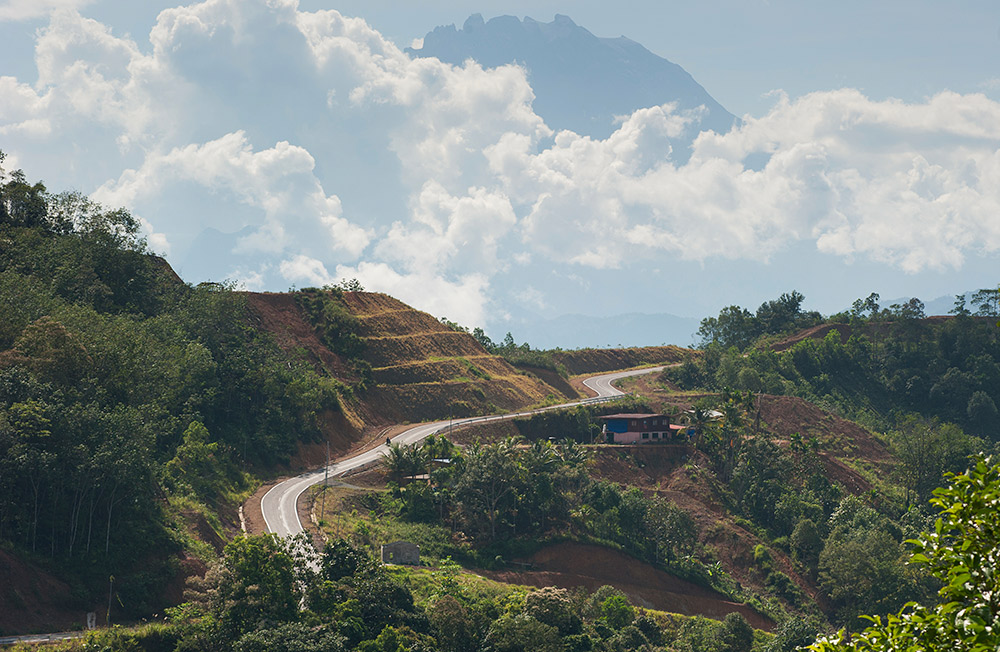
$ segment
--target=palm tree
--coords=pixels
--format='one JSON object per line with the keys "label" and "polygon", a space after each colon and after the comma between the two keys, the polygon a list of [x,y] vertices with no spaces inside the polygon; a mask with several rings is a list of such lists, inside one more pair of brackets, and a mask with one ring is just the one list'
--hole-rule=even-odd
{"label": "palm tree", "polygon": [[390,480],[399,483],[408,473],[410,461],[408,451],[406,446],[396,443],[390,443],[388,452],[382,457],[382,463],[386,467]]}

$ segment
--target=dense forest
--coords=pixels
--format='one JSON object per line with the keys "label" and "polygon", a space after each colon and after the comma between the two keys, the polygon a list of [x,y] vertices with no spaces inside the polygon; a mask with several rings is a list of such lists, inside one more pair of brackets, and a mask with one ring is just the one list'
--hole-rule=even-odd
{"label": "dense forest", "polygon": [[344,387],[281,353],[265,335],[248,327],[245,298],[229,286],[207,283],[192,287],[181,282],[161,259],[149,254],[137,220],[125,210],[107,210],[77,193],[50,194],[41,183],[29,183],[21,171],[4,174],[0,168],[0,542],[49,565],[74,582],[84,598],[116,576],[115,590],[124,614],[144,615],[157,608],[163,584],[175,573],[173,553],[193,545],[180,522],[180,513],[200,513],[220,533],[219,510],[235,510],[240,496],[255,486],[249,474],[287,459],[297,441],[318,438],[317,412],[338,409]]}

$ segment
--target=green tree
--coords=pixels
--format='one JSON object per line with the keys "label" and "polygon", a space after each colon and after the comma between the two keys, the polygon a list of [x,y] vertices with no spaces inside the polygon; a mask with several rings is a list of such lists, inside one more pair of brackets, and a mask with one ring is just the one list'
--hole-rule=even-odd
{"label": "green tree", "polygon": [[930,498],[931,491],[938,486],[944,473],[961,468],[965,464],[967,456],[982,449],[982,441],[967,435],[956,425],[909,416],[900,421],[897,428],[888,433],[893,453],[899,460],[897,476],[907,492],[907,506],[913,501],[921,503]]}
{"label": "green tree", "polygon": [[304,570],[293,552],[294,542],[271,534],[256,536],[238,537],[226,545],[222,558],[206,576],[201,597],[218,627],[218,634],[223,641],[236,641],[245,633],[260,628],[262,624],[290,622],[297,618],[300,598],[300,585],[296,578]]}
{"label": "green tree", "polygon": [[491,624],[482,648],[487,652],[522,652],[529,650],[540,652],[557,652],[563,650],[558,631],[555,627],[545,624],[526,614],[511,615],[506,613]]}
{"label": "green tree", "polygon": [[977,391],[972,394],[967,405],[966,412],[969,422],[976,433],[986,436],[992,439],[997,439],[1000,434],[1000,416],[994,400],[984,391]]}
{"label": "green tree", "polygon": [[978,308],[976,314],[980,316],[995,317],[1000,315],[1000,288],[987,288],[978,290],[974,293],[971,299],[971,303]]}
{"label": "green tree", "polygon": [[754,634],[753,629],[742,614],[734,612],[726,615],[718,632],[718,652],[749,652],[753,641]]}
{"label": "green tree", "polygon": [[474,623],[465,606],[453,596],[445,595],[434,601],[427,610],[430,623],[442,652],[463,652],[477,648],[478,637]]}
{"label": "green tree", "polygon": [[541,589],[529,592],[525,599],[525,613],[542,623],[557,628],[562,635],[574,634],[579,632],[581,624],[580,618],[574,611],[574,606],[566,589],[554,587],[545,587]]}
{"label": "green tree", "polygon": [[512,439],[488,445],[472,444],[460,459],[460,471],[455,483],[454,494],[462,519],[472,532],[492,541],[496,539],[498,528],[516,504],[516,489],[521,483],[520,477],[523,470],[517,459],[517,450]]}
{"label": "green tree", "polygon": [[210,441],[209,433],[203,424],[193,420],[183,434],[183,443],[177,449],[175,456],[166,464],[164,472],[169,481],[177,485],[187,487],[200,497],[212,499],[215,493],[215,486],[220,482],[222,466],[217,458],[219,452],[217,443]]}
{"label": "green tree", "polygon": [[630,605],[625,597],[621,595],[611,595],[604,600],[601,604],[601,612],[609,626],[615,629],[620,629],[632,623],[634,619],[634,608]]}
{"label": "green tree", "polygon": [[815,570],[819,561],[819,556],[823,546],[823,541],[818,527],[812,519],[804,518],[796,523],[790,541],[793,557],[797,561],[811,570]]}
{"label": "green tree", "polygon": [[681,508],[662,498],[656,497],[651,500],[645,515],[645,530],[651,536],[656,549],[656,561],[663,560],[668,566],[678,558],[692,552],[697,541],[697,531],[694,521],[688,513]]}
{"label": "green tree", "polygon": [[714,342],[725,348],[736,347],[741,350],[752,344],[760,334],[759,328],[753,314],[737,305],[732,305],[722,309],[717,317],[710,317],[703,319],[697,332],[700,339],[700,347],[704,348]]}
{"label": "green tree", "polygon": [[830,530],[819,558],[819,574],[820,584],[830,600],[839,621],[850,626],[859,615],[866,613],[885,613],[897,609],[910,597],[914,595],[916,588],[905,569],[903,549],[892,531],[892,525],[887,519],[852,496],[844,499],[830,519]]}
{"label": "green tree", "polygon": [[898,650],[947,650],[957,652],[985,652],[1000,649],[1000,576],[996,571],[997,543],[1000,539],[1000,464],[990,457],[977,457],[969,470],[961,474],[948,474],[949,486],[935,491],[931,503],[941,510],[933,531],[908,542],[913,548],[910,563],[924,568],[943,584],[936,604],[909,603],[895,615],[871,617],[872,625],[859,634],[848,637],[844,631],[833,637],[820,639],[809,648],[815,652],[894,652]]}

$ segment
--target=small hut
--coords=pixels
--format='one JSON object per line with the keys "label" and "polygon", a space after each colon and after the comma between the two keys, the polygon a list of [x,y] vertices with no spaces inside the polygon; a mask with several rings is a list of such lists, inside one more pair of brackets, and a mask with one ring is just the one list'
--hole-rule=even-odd
{"label": "small hut", "polygon": [[419,566],[419,546],[407,541],[396,541],[381,546],[381,561],[386,564],[408,565]]}

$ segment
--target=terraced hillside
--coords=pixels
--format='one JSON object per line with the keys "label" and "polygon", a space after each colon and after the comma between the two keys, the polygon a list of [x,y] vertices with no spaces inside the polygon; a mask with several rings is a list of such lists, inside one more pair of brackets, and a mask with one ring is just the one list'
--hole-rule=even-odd
{"label": "terraced hillside", "polygon": [[370,405],[378,405],[385,415],[400,421],[408,421],[476,415],[510,410],[541,402],[558,392],[535,377],[518,371],[499,356],[489,355],[470,335],[450,329],[430,315],[417,310],[387,295],[375,293],[346,292],[343,298],[350,312],[360,321],[359,334],[364,343],[362,358],[372,366],[370,385],[361,398]]}
{"label": "terraced hillside", "polygon": [[[471,335],[453,330],[431,316],[384,294],[346,291],[338,303],[348,312],[362,345],[354,361],[333,351],[322,333],[329,325],[319,316],[307,314],[294,294],[253,293],[247,295],[254,325],[271,333],[281,349],[299,354],[321,372],[349,385],[356,385],[363,376],[368,375],[367,382],[355,392],[355,400],[343,406],[349,425],[341,418],[338,429],[352,425],[355,431],[397,423],[468,416],[513,410],[545,401],[550,396],[562,396],[559,392],[536,377],[514,368],[501,357],[488,354]],[[370,372],[358,370],[370,366]]]}

